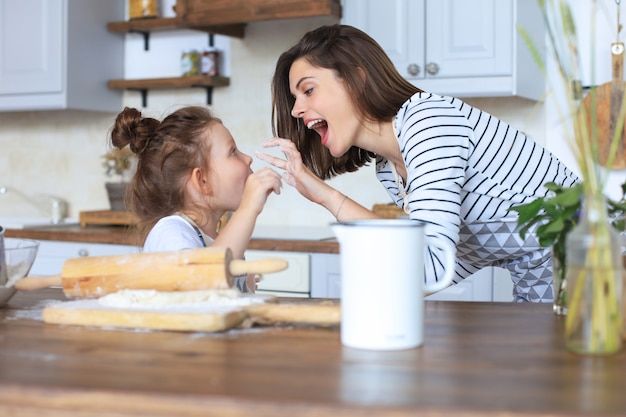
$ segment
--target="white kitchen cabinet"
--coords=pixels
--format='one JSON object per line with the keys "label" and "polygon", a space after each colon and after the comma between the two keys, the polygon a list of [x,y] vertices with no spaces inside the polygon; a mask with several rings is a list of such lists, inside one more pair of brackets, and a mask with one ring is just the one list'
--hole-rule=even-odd
{"label": "white kitchen cabinet", "polygon": [[486,267],[473,274],[457,284],[448,287],[436,293],[430,295],[425,298],[429,300],[450,301],[456,301],[511,302],[513,299],[512,292],[513,286],[509,272],[501,268],[491,267]]}
{"label": "white kitchen cabinet", "polygon": [[245,260],[256,260],[268,258],[277,258],[286,260],[289,265],[287,269],[278,272],[263,274],[263,279],[259,282],[257,292],[264,294],[273,294],[278,296],[291,297],[303,297],[307,298],[311,296],[310,272],[310,256],[308,253],[275,251],[249,250],[245,252]]}
{"label": "white kitchen cabinet", "polygon": [[124,61],[124,39],[121,35],[108,32],[106,26],[107,21],[118,20],[124,18],[124,0],[0,0],[0,111],[76,109],[120,112],[122,104],[122,92],[107,89],[107,79],[123,77]]}
{"label": "white kitchen cabinet", "polygon": [[340,259],[340,255],[336,254],[328,254],[316,253],[311,255],[311,298],[340,298],[341,294],[341,282]]}
{"label": "white kitchen cabinet", "polygon": [[545,86],[544,77],[519,34],[517,25],[521,25],[532,37],[542,51],[544,43],[544,28],[540,10],[536,2],[524,0],[343,0],[343,23],[362,29],[375,39],[387,53],[400,73],[415,85],[428,92],[459,97],[518,96],[533,99],[542,98]]}
{"label": "white kitchen cabinet", "polygon": [[430,295],[425,298],[429,300],[450,301],[492,301],[492,292],[493,268],[484,268],[473,274],[457,284],[452,285],[436,293]]}
{"label": "white kitchen cabinet", "polygon": [[39,240],[40,246],[34,263],[29,273],[30,276],[51,275],[57,275],[61,273],[63,266],[68,259],[82,257],[95,256],[121,255],[126,254],[139,253],[140,247],[129,245],[103,244],[53,241]]}
{"label": "white kitchen cabinet", "polygon": [[493,273],[492,280],[492,300],[495,301],[509,302],[513,301],[513,283],[511,279],[510,273],[506,270],[498,267],[494,267],[492,273]]}
{"label": "white kitchen cabinet", "polygon": [[[450,286],[443,290],[428,296],[426,299],[433,300],[458,301],[483,301],[506,302],[512,301],[512,283],[509,272],[501,268],[489,267],[481,270],[457,284]],[[311,254],[311,298],[341,298],[340,254]]]}

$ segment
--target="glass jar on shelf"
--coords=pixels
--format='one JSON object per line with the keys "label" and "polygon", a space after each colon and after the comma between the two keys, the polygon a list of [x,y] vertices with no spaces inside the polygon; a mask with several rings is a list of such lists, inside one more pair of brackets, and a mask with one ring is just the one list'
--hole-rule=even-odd
{"label": "glass jar on shelf", "polygon": [[219,55],[219,51],[215,48],[207,48],[202,52],[200,60],[200,70],[201,74],[209,76],[215,76],[219,75],[218,59]]}
{"label": "glass jar on shelf", "polygon": [[134,19],[151,18],[158,17],[158,11],[157,0],[128,0],[128,5],[129,17],[131,20]]}
{"label": "glass jar on shelf", "polygon": [[182,76],[189,76],[198,75],[200,72],[199,68],[200,54],[195,50],[184,50],[181,55],[181,72]]}

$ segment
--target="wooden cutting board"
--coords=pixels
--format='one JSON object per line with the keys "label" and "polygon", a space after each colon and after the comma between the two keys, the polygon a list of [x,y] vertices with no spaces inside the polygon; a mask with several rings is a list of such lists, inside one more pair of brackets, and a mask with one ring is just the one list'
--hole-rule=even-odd
{"label": "wooden cutting board", "polygon": [[249,295],[249,297],[262,297],[262,302],[241,306],[219,306],[207,304],[203,306],[168,305],[161,308],[121,308],[102,305],[97,299],[89,299],[63,302],[45,307],[43,311],[43,319],[45,323],[123,328],[187,331],[219,332],[239,326],[248,318],[252,324],[257,323],[268,325],[279,323],[303,324],[321,326],[331,326],[340,324],[340,309],[338,303],[313,303],[297,304],[289,303],[283,304],[277,303],[275,296]]}
{"label": "wooden cutting board", "polygon": [[81,211],[79,214],[79,224],[84,228],[90,225],[114,225],[127,226],[134,225],[137,221],[136,217],[130,213],[125,211],[99,210],[94,211]]}
{"label": "wooden cutting board", "polygon": [[109,307],[100,305],[97,300],[79,300],[60,303],[46,307],[43,311],[43,321],[47,323],[92,326],[163,330],[216,332],[226,330],[238,326],[249,315],[242,307],[215,307],[202,310],[196,308],[187,310],[166,308],[159,310],[152,309],[120,308]]}

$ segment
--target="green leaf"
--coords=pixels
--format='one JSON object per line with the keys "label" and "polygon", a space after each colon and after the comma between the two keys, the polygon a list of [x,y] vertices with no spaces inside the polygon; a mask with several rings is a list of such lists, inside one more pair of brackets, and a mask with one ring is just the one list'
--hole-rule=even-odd
{"label": "green leaf", "polygon": [[565,226],[565,224],[563,220],[559,218],[552,222],[546,224],[537,229],[539,234],[539,229],[541,229],[541,234],[557,234],[564,230]]}
{"label": "green leaf", "polygon": [[541,218],[536,218],[532,220],[523,225],[518,231],[518,233],[522,239],[526,239],[526,234],[530,228],[534,226],[534,225],[542,220]]}
{"label": "green leaf", "polygon": [[549,235],[547,236],[539,237],[539,243],[541,247],[550,247],[554,245],[556,241],[556,236],[554,235]]}
{"label": "green leaf", "polygon": [[514,206],[510,208],[510,210],[517,211],[519,215],[518,220],[518,225],[524,224],[530,221],[537,216],[543,205],[543,200],[540,198],[529,203],[521,205]]}
{"label": "green leaf", "polygon": [[550,202],[559,205],[566,207],[576,206],[580,206],[580,198],[582,194],[582,187],[571,187],[573,188],[563,189],[561,193],[557,194],[554,198],[550,199]]}
{"label": "green leaf", "polygon": [[561,219],[569,219],[576,218],[577,221],[578,214],[579,208],[580,210],[580,205],[578,206],[574,206],[566,208],[562,213]]}

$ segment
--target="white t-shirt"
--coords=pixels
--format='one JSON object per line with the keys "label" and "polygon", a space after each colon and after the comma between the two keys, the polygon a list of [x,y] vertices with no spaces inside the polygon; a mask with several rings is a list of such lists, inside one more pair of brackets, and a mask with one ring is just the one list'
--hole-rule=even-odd
{"label": "white t-shirt", "polygon": [[[212,244],[213,240],[208,236],[200,234],[189,222],[179,215],[170,215],[159,220],[151,230],[147,237],[143,247],[143,252],[155,252],[172,251],[201,248]],[[234,285],[243,292],[248,292],[246,284],[247,275],[243,275],[234,277]]]}
{"label": "white t-shirt", "polygon": [[206,246],[210,246],[214,241],[206,241],[204,245],[202,238],[190,223],[178,215],[172,215],[160,219],[150,231],[144,244],[143,252],[157,252],[199,248]]}

